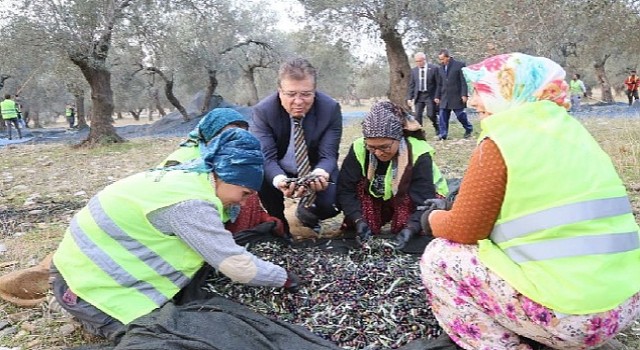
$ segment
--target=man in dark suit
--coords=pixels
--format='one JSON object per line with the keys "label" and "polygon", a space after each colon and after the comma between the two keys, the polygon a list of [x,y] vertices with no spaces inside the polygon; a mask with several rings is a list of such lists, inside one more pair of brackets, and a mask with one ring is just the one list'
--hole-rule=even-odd
{"label": "man in dark suit", "polygon": [[426,55],[420,51],[414,57],[416,65],[411,71],[407,94],[407,103],[411,106],[415,106],[416,119],[422,126],[423,116],[423,111],[426,111],[426,116],[430,119],[435,130],[436,135],[439,135],[438,121],[436,115],[436,106],[434,100],[437,88],[438,66],[427,63]]}
{"label": "man in dark suit", "polygon": [[[282,220],[288,234],[289,227],[284,215],[284,197],[297,198],[315,192],[315,200],[307,205],[299,204],[296,213],[301,222],[307,226],[318,229],[320,220],[332,217],[338,214],[336,203],[336,185],[338,173],[337,161],[342,132],[342,117],[340,105],[329,96],[316,90],[316,70],[306,59],[297,58],[285,62],[280,68],[278,74],[278,91],[265,98],[253,107],[253,124],[249,129],[260,141],[265,160],[264,170],[265,178],[259,194],[262,202],[269,214]],[[311,173],[319,176],[305,188],[296,188],[294,183],[286,182],[287,178],[300,177],[305,174],[299,174],[295,143],[295,124],[302,125]]]}
{"label": "man in dark suit", "polygon": [[461,69],[467,65],[464,62],[458,61],[451,57],[447,49],[441,49],[438,56],[441,65],[439,71],[439,82],[436,94],[435,101],[439,106],[439,128],[440,132],[438,138],[442,140],[446,140],[448,135],[448,130],[450,115],[453,110],[458,120],[462,125],[465,130],[464,138],[472,137],[473,127],[468,120],[465,109],[468,96],[467,85]]}

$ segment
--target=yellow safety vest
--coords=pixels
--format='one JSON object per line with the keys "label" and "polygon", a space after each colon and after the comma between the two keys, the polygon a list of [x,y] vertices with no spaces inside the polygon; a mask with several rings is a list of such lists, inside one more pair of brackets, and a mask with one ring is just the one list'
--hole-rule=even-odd
{"label": "yellow safety vest", "polygon": [[523,295],[557,312],[568,314],[588,314],[611,310],[640,290],[640,235],[625,189],[609,157],[579,122],[569,116],[565,109],[548,100],[526,104],[502,113],[498,113],[481,121],[482,132],[480,140],[488,137],[498,145],[507,167],[507,186],[503,204],[490,238],[479,242],[479,254],[481,261]]}
{"label": "yellow safety vest", "polygon": [[128,177],[107,187],[91,199],[89,203],[75,215],[59,247],[53,256],[53,261],[72,291],[78,296],[114,318],[125,324],[158,308],[168,301],[186,285],[204,262],[202,257],[178,237],[160,232],[147,220],[147,215],[155,210],[187,200],[196,199],[213,203],[218,208],[218,212],[224,215],[223,205],[217,197],[207,174],[178,171],[148,171]]}
{"label": "yellow safety vest", "polygon": [[6,99],[1,102],[0,103],[0,112],[2,115],[2,119],[8,120],[9,119],[14,119],[18,117],[18,109],[17,105],[14,100],[8,99]]}
{"label": "yellow safety vest", "polygon": [[[443,196],[447,196],[449,192],[448,186],[446,180],[442,175],[439,169],[433,160],[433,158],[435,151],[426,141],[417,139],[413,137],[409,137],[405,139],[410,143],[412,161],[414,165],[418,158],[425,153],[429,153],[432,159],[432,169],[434,185],[437,193]],[[354,141],[353,146],[355,155],[361,167],[362,175],[366,177],[366,170],[365,166],[367,153],[365,145],[364,138],[360,138]],[[393,196],[392,189],[392,171],[391,167],[388,167],[385,177],[385,192],[383,198],[384,200],[388,200]],[[370,187],[368,192],[373,193]]]}
{"label": "yellow safety vest", "polygon": [[189,143],[181,146],[173,152],[157,166],[159,167],[165,167],[168,161],[176,161],[182,164],[191,161],[200,157],[200,149],[199,145]]}

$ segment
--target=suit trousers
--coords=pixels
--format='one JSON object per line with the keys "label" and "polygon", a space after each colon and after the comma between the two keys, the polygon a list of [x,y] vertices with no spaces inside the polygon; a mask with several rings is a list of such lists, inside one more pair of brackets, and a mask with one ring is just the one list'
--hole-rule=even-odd
{"label": "suit trousers", "polygon": [[[339,212],[337,205],[337,185],[338,169],[335,169],[330,175],[330,183],[325,191],[318,192],[313,206],[308,210],[320,220],[327,219],[336,216]],[[282,192],[273,186],[271,179],[264,179],[259,195],[262,203],[265,209],[270,215],[279,219],[283,222],[286,236],[290,236],[289,224],[286,219],[284,213],[284,196]],[[288,177],[295,177],[295,174],[287,174]]]}
{"label": "suit trousers", "polygon": [[465,130],[465,135],[472,133],[473,127],[468,120],[467,115],[464,108],[458,109],[442,109],[442,107],[439,111],[439,122],[440,138],[446,139],[448,135],[448,129],[451,111],[455,113],[458,120],[462,125]]}
{"label": "suit trousers", "polygon": [[426,92],[418,92],[418,97],[414,100],[415,110],[415,116],[417,121],[423,126],[423,112],[427,111],[426,112],[426,116],[428,117],[432,124],[436,133],[439,134],[438,120],[436,116],[436,105],[434,101],[430,98]]}

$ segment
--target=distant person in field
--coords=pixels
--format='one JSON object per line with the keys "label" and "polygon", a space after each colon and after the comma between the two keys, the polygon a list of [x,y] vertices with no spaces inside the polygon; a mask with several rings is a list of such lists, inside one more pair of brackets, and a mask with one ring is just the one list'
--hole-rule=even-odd
{"label": "distant person in field", "polygon": [[65,116],[68,123],[70,129],[74,128],[75,120],[75,109],[73,105],[69,104],[67,104],[65,108]]}
{"label": "distant person in field", "polygon": [[468,92],[466,84],[462,73],[462,69],[466,64],[453,58],[447,49],[441,49],[438,56],[440,63],[438,85],[434,100],[439,107],[439,134],[438,139],[443,140],[448,139],[449,122],[451,113],[453,112],[465,131],[463,138],[467,139],[471,137],[473,130],[473,126],[469,121],[465,109],[467,105]]}
{"label": "distant person in field", "polygon": [[[285,222],[286,234],[290,234],[288,224],[284,215],[284,198],[299,198],[296,215],[302,224],[319,232],[321,220],[336,216],[339,212],[336,203],[336,184],[338,173],[338,155],[342,132],[342,113],[338,102],[323,92],[317,91],[316,70],[306,59],[294,58],[283,63],[278,71],[277,91],[263,99],[253,107],[253,124],[250,130],[260,140],[265,159],[265,179],[260,194],[262,202],[269,213]],[[305,178],[311,180],[299,186],[287,180],[293,178]]]}
{"label": "distant person in field", "polygon": [[640,78],[636,74],[636,70],[631,70],[629,76],[625,80],[624,84],[626,89],[626,93],[628,98],[629,106],[633,105],[633,102],[638,100],[639,96],[638,92],[640,85]]}
{"label": "distant person in field", "polygon": [[462,349],[543,349],[541,344],[553,349],[595,349],[608,341],[640,317],[640,263],[640,234],[626,190],[610,158],[579,121],[568,114],[566,74],[560,65],[546,58],[513,53],[495,56],[462,69],[470,90],[469,105],[478,111],[482,131],[451,209],[426,211],[421,220],[424,229],[430,228],[436,238],[427,246],[420,262],[421,275],[434,315],[447,335]]}
{"label": "distant person in field", "polygon": [[258,140],[248,132],[237,127],[223,132],[208,145],[199,162],[141,172],[111,184],[94,196],[85,207],[75,214],[54,256],[51,271],[53,293],[58,303],[81,323],[90,332],[116,342],[122,336],[127,324],[142,316],[157,312],[167,303],[182,305],[200,295],[211,266],[237,283],[255,286],[281,287],[294,293],[298,288],[299,278],[284,268],[253,255],[242,246],[236,244],[231,233],[223,227],[228,218],[227,209],[234,205],[242,205],[247,198],[259,189],[263,180],[263,157]]}
{"label": "distant person in field", "polygon": [[12,125],[17,131],[19,139],[22,139],[22,135],[19,121],[19,117],[20,113],[19,108],[16,102],[11,99],[11,94],[6,94],[3,101],[0,104],[0,111],[3,120],[7,129],[8,139],[11,140],[12,138]]}
{"label": "distant person in field", "polygon": [[587,91],[583,81],[580,79],[581,77],[579,73],[574,74],[572,79],[569,83],[569,87],[571,98],[571,107],[570,111],[577,111],[580,109],[580,105],[582,97],[587,97]]}
{"label": "distant person in field", "polygon": [[418,209],[427,200],[439,196],[443,198],[448,194],[447,183],[433,159],[434,149],[426,142],[424,132],[418,123],[400,107],[390,102],[386,101],[374,104],[362,123],[362,137],[355,140],[341,166],[338,185],[338,198],[345,215],[343,228],[355,229],[360,240],[365,241],[373,235],[380,234],[383,226],[391,222],[391,233],[396,235],[396,244],[398,249],[403,249],[410,239],[423,232],[420,226],[420,218],[425,209]]}
{"label": "distant person in field", "polygon": [[435,131],[435,136],[439,135],[439,130],[437,114],[438,114],[437,106],[434,101],[435,96],[438,84],[438,66],[427,62],[427,57],[423,52],[419,52],[414,57],[416,66],[411,70],[407,92],[407,102],[409,106],[414,108],[415,112],[415,118],[423,127],[423,112],[428,117]]}
{"label": "distant person in field", "polygon": [[[206,114],[189,134],[187,140],[181,143],[178,149],[168,156],[159,166],[164,167],[188,163],[202,156],[201,152],[206,151],[206,146],[222,132],[230,128],[239,128],[247,130],[249,125],[244,116],[234,109],[228,108],[215,108]],[[269,215],[261,204],[258,194],[254,193],[248,197],[242,206],[237,205],[230,207],[230,220],[225,223],[225,227],[234,234],[247,230],[256,229],[260,224],[272,223],[273,227],[269,228],[268,225],[260,226],[260,229],[270,231],[277,235],[284,236],[284,227],[281,220]]]}

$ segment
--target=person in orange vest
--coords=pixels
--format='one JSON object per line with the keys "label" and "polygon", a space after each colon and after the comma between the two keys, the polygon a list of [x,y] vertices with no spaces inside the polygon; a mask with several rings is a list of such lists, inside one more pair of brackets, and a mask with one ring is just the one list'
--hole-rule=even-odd
{"label": "person in orange vest", "polygon": [[630,73],[631,75],[627,77],[624,83],[626,88],[626,92],[630,107],[633,103],[634,99],[637,100],[639,99],[638,90],[640,83],[640,78],[636,74],[636,70],[631,70]]}

